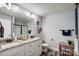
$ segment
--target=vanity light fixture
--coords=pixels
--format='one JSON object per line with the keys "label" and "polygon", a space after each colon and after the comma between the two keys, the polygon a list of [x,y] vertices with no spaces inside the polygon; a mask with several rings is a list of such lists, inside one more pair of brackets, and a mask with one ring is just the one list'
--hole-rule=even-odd
{"label": "vanity light fixture", "polygon": [[7,9],[9,9],[7,10],[11,9],[11,3],[8,3]]}
{"label": "vanity light fixture", "polygon": [[38,15],[32,14],[31,13],[31,18],[36,19],[36,16]]}
{"label": "vanity light fixture", "polygon": [[37,15],[34,14],[29,12],[30,11],[26,11],[26,14],[24,15],[31,17],[33,19],[35,19]]}
{"label": "vanity light fixture", "polygon": [[18,6],[16,6],[12,8],[13,12],[19,11],[18,10]]}
{"label": "vanity light fixture", "polygon": [[18,11],[18,6],[15,5],[11,3],[5,3],[3,7],[7,8],[7,10],[12,10],[13,12]]}
{"label": "vanity light fixture", "polygon": [[31,19],[36,19],[37,15],[34,14],[23,8],[15,4],[11,3],[3,3],[1,4],[0,2],[0,7],[4,7],[8,9],[6,10],[12,10],[13,12],[17,12],[15,11],[19,12],[24,11],[22,13],[29,17],[33,18]]}
{"label": "vanity light fixture", "polygon": [[31,14],[31,18],[34,18],[34,14]]}

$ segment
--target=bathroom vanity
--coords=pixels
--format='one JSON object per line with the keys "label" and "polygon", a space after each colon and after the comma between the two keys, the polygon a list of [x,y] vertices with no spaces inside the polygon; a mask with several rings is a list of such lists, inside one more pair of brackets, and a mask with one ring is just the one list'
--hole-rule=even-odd
{"label": "bathroom vanity", "polygon": [[10,43],[4,44],[1,45],[0,52],[0,56],[39,56],[41,54],[42,46],[42,40],[39,38],[30,38],[30,39],[22,41],[23,40],[18,40]]}

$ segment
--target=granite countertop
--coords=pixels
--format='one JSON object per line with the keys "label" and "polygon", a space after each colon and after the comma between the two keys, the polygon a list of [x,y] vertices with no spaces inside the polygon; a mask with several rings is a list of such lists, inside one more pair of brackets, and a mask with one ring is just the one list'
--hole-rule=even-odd
{"label": "granite countertop", "polygon": [[24,44],[35,41],[41,39],[39,38],[29,38],[31,39],[24,40],[20,40],[14,41],[10,43],[4,43],[0,44],[1,48],[0,46],[0,51],[7,50],[5,49],[13,48],[17,46],[19,46],[23,44]]}

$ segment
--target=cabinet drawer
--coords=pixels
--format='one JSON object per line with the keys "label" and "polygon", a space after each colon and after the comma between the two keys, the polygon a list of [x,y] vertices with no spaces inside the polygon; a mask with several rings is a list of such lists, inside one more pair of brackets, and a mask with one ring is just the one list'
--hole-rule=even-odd
{"label": "cabinet drawer", "polygon": [[11,48],[7,50],[1,51],[0,54],[2,56],[12,56],[21,51],[24,49],[24,46],[20,46],[12,48]]}

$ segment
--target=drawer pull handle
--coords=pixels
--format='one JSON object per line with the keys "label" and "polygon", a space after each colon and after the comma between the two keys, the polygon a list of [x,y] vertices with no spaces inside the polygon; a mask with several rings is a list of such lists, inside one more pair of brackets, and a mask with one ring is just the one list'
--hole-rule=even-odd
{"label": "drawer pull handle", "polygon": [[31,53],[31,51],[28,52]]}

